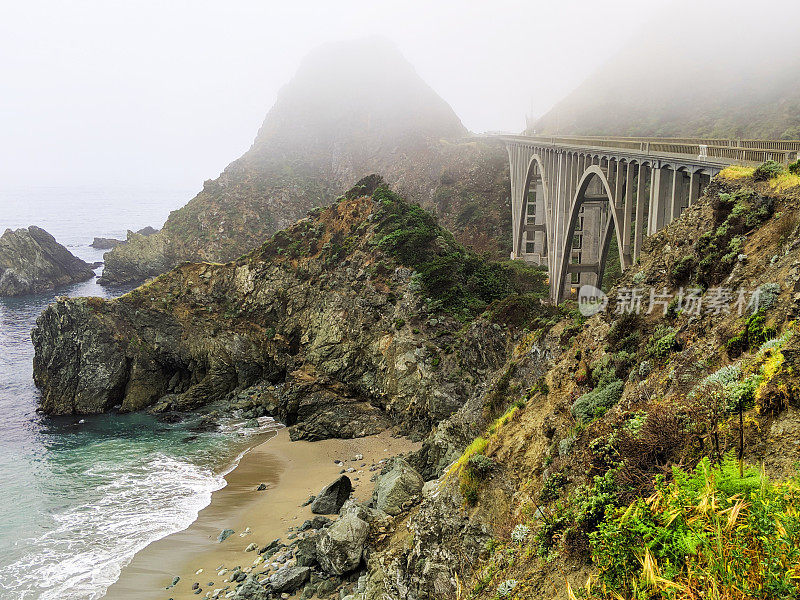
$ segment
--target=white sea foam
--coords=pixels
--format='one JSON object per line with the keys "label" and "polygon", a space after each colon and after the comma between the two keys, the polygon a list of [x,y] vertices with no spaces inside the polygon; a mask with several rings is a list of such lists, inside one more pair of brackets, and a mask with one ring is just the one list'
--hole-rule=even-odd
{"label": "white sea foam", "polygon": [[108,473],[102,464],[92,468],[90,474],[111,481],[98,488],[99,498],[90,504],[71,507],[53,515],[56,526],[39,537],[20,540],[27,550],[24,556],[15,562],[0,569],[0,588],[3,600],[95,600],[101,598],[109,586],[117,580],[122,569],[138,551],[157,539],[186,528],[196,519],[199,511],[209,504],[212,492],[226,485],[223,476],[206,469],[161,454],[156,455],[122,472]]}

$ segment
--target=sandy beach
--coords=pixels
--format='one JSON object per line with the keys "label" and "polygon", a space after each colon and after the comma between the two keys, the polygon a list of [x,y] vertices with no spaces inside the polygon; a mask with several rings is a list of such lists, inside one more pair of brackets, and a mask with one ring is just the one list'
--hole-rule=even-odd
{"label": "sandy beach", "polygon": [[[138,553],[123,570],[120,579],[109,588],[105,597],[109,600],[178,600],[202,598],[208,590],[228,586],[217,574],[220,565],[228,569],[251,566],[258,555],[244,550],[252,543],[262,546],[277,538],[286,539],[288,529],[313,516],[309,507],[301,506],[308,497],[318,493],[323,486],[340,476],[341,466],[335,465],[335,460],[345,461],[345,468],[354,467],[356,471],[348,474],[354,485],[354,497],[362,501],[370,499],[373,488],[371,466],[383,459],[415,449],[417,445],[404,438],[394,438],[390,432],[364,438],[344,440],[336,439],[314,442],[290,442],[288,429],[281,429],[271,438],[244,455],[238,466],[225,477],[227,485],[213,494],[210,504],[200,512],[196,521],[186,529],[154,542]],[[216,539],[226,527],[236,532],[221,543]],[[197,596],[192,587],[195,582],[204,590]],[[176,575],[180,577],[178,584],[167,590]],[[264,491],[256,491],[260,483],[267,485]],[[356,454],[364,455],[362,460],[352,461]]]}

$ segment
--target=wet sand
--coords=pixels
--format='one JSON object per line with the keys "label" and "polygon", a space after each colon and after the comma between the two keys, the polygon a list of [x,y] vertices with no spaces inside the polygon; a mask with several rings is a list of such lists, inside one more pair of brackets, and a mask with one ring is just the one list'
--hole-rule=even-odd
{"label": "wet sand", "polygon": [[[242,458],[238,466],[226,476],[227,486],[213,493],[210,505],[200,512],[196,521],[186,529],[154,542],[135,555],[130,564],[123,569],[119,580],[109,588],[105,597],[109,600],[197,600],[211,590],[229,585],[216,573],[221,565],[228,568],[252,566],[258,552],[245,552],[245,548],[253,542],[262,547],[276,538],[286,539],[288,527],[297,526],[313,516],[309,507],[300,506],[310,495],[317,494],[323,486],[339,477],[341,469],[333,461],[342,459],[345,468],[354,467],[358,472],[348,473],[355,486],[354,496],[361,501],[370,499],[373,488],[371,466],[381,460],[419,447],[404,438],[393,438],[389,432],[360,439],[311,442],[290,442],[287,429],[280,429],[274,437],[254,448]],[[217,542],[218,535],[226,527],[236,532],[221,543]],[[196,596],[191,588],[196,581],[204,591]],[[173,589],[164,589],[179,575],[180,581]],[[261,482],[267,485],[266,491],[255,491]],[[356,462],[350,460],[358,453],[364,458]],[[248,526],[252,533],[241,536]]]}

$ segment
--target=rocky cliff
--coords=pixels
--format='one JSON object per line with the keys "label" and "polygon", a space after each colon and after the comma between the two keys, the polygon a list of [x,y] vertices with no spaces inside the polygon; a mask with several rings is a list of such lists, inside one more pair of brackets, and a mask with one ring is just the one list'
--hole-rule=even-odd
{"label": "rocky cliff", "polygon": [[116,300],[61,299],[42,314],[33,333],[35,382],[42,390],[41,409],[54,414],[150,409],[160,412],[196,410],[234,410],[251,417],[270,414],[293,427],[293,438],[353,437],[373,433],[398,423],[403,431],[420,436],[461,408],[479,384],[504,363],[509,339],[505,322],[513,322],[513,330],[544,325],[554,312],[537,301],[544,293],[543,272],[518,265],[492,263],[463,248],[418,205],[409,204],[380,184],[378,177],[370,177],[327,209],[319,209],[233,263],[186,263]]}
{"label": "rocky cliff", "polygon": [[87,280],[94,277],[92,266],[72,254],[51,235],[39,227],[32,226],[15,230],[7,229],[0,239],[0,296],[13,296],[48,291],[60,286]]}
{"label": "rocky cliff", "polygon": [[160,233],[149,237],[135,237],[106,255],[106,266],[101,282],[135,282],[160,274],[183,261],[225,261],[235,259],[261,243],[265,236],[290,225],[314,207],[327,205],[359,178],[378,172],[404,196],[437,211],[445,224],[478,249],[505,254],[506,207],[508,183],[505,151],[501,145],[470,137],[454,112],[420,77],[392,45],[379,39],[369,39],[325,45],[305,58],[294,78],[282,89],[248,152],[228,166],[217,179],[206,181],[201,192],[184,207],[172,213]]}
{"label": "rocky cliff", "polygon": [[[800,340],[794,323],[800,310],[799,177],[786,175],[762,183],[752,178],[752,169],[729,169],[710,186],[704,198],[669,227],[648,239],[644,254],[610,294],[609,310],[593,317],[563,320],[549,335],[566,326],[572,337],[545,372],[525,369],[528,339],[522,338],[509,358],[511,368],[486,389],[480,404],[495,403],[507,412],[481,429],[460,457],[425,484],[419,504],[392,522],[393,535],[372,541],[365,574],[350,597],[374,599],[634,597],[637,589],[651,598],[703,596],[712,588],[731,597],[749,585],[780,585],[786,597],[797,593],[797,584],[785,579],[780,557],[800,550],[800,531],[792,519],[800,498],[791,477],[800,458],[800,382],[797,359]],[[757,541],[764,531],[783,541],[767,548]],[[631,300],[634,288],[644,295],[639,311]],[[727,570],[726,577],[706,576],[716,568]],[[658,302],[651,311],[649,289],[653,288]]]}

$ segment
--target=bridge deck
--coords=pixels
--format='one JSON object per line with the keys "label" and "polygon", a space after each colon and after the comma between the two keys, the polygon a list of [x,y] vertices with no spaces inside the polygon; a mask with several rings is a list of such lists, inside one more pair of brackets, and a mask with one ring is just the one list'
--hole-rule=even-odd
{"label": "bridge deck", "polygon": [[529,143],[563,149],[612,153],[620,158],[643,156],[664,159],[676,159],[703,164],[719,166],[760,164],[768,160],[787,163],[797,160],[800,155],[800,141],[780,140],[735,140],[688,138],[628,138],[552,136],[500,136],[505,142]]}

